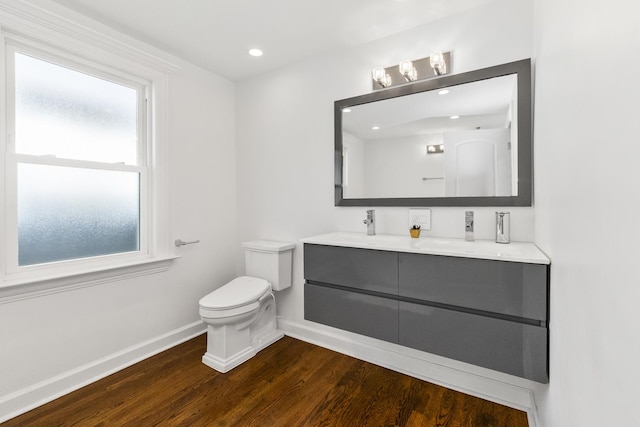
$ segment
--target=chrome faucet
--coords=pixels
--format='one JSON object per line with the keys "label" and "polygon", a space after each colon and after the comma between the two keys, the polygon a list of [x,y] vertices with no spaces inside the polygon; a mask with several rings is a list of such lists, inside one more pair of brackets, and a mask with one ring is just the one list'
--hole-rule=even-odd
{"label": "chrome faucet", "polygon": [[362,222],[367,225],[367,235],[375,235],[375,210],[371,209],[366,211],[367,215],[367,218]]}
{"label": "chrome faucet", "polygon": [[474,212],[472,211],[466,211],[465,214],[465,240],[473,242],[474,240]]}

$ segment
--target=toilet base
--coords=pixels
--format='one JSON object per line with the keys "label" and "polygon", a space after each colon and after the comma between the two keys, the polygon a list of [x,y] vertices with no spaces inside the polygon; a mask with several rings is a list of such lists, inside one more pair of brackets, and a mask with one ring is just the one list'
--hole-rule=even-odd
{"label": "toilet base", "polygon": [[280,339],[284,336],[284,332],[275,329],[264,332],[264,334],[254,337],[253,344],[225,358],[222,358],[214,355],[207,351],[202,358],[202,362],[206,365],[221,373],[225,373],[236,367],[254,356],[258,352]]}

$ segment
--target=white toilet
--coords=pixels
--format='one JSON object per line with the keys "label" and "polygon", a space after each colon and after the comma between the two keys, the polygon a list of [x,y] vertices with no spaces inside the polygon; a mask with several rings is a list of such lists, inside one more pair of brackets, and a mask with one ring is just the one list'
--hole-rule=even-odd
{"label": "white toilet", "polygon": [[256,353],[284,336],[277,328],[274,290],[281,290],[291,286],[292,266],[292,254],[295,244],[269,241],[252,241],[241,244],[245,250],[245,264],[247,276],[238,277],[202,298],[199,302],[201,319],[207,324],[207,350],[202,359],[203,363],[220,372],[227,372],[255,355]]}

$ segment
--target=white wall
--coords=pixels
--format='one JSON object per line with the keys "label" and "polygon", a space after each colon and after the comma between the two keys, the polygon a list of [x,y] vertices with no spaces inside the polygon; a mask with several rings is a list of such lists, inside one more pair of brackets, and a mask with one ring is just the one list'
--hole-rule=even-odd
{"label": "white wall", "polygon": [[[23,392],[26,387],[37,386],[95,361],[188,325],[199,320],[198,301],[203,295],[234,277],[236,272],[236,255],[230,248],[236,247],[235,130],[235,84],[214,74],[151,49],[151,53],[168,59],[182,68],[170,77],[169,133],[170,139],[169,155],[172,226],[171,239],[200,239],[201,243],[177,249],[181,256],[167,272],[47,296],[0,304],[0,419],[6,416],[1,405],[10,394]],[[83,18],[82,23],[94,29],[103,30],[115,38],[141,46]]]}
{"label": "white wall", "polygon": [[365,181],[365,147],[363,141],[351,134],[347,133],[343,133],[343,162],[345,166],[345,170],[343,173],[343,189],[345,197],[363,197]]}
{"label": "white wall", "polygon": [[[389,139],[374,139],[366,141],[364,150],[365,160],[365,193],[355,197],[444,197],[444,153],[426,154],[427,145],[440,145],[444,143],[442,133],[433,133],[431,134],[407,136]],[[441,179],[422,180],[426,177]]]}
{"label": "white wall", "polygon": [[536,390],[539,411],[544,427],[640,426],[639,400],[640,320],[638,305],[640,298],[639,260],[640,220],[640,102],[640,27],[638,23],[640,4],[637,0],[614,0],[604,3],[600,1],[536,0],[536,97],[535,122],[536,242],[552,257],[551,298],[550,385]]}

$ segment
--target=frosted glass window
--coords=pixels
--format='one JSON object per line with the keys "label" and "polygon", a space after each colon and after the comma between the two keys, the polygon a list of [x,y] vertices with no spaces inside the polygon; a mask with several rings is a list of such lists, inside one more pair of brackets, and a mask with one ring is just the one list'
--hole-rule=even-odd
{"label": "frosted glass window", "polygon": [[16,153],[34,155],[49,155],[61,158],[137,165],[137,90],[129,87],[25,55],[16,52],[15,57],[15,135]]}
{"label": "frosted glass window", "polygon": [[139,250],[140,228],[139,184],[140,176],[135,172],[87,169],[34,164],[18,164],[18,264],[22,266],[134,251]]}

